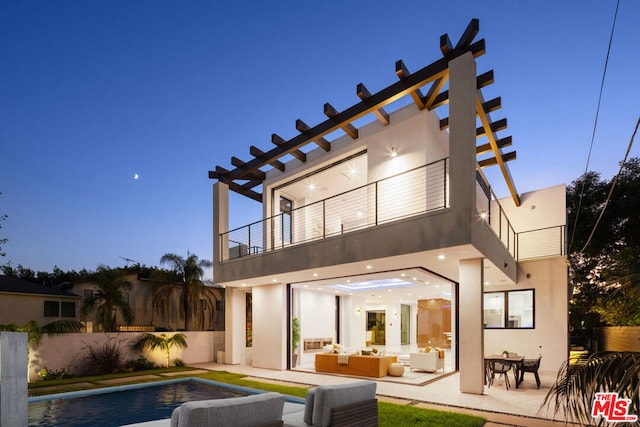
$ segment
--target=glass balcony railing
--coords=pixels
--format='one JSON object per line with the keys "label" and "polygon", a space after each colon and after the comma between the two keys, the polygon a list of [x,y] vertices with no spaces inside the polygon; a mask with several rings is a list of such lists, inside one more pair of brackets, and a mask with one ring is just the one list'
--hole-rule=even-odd
{"label": "glass balcony railing", "polygon": [[490,227],[516,261],[556,256],[561,256],[566,254],[565,226],[563,225],[519,232],[515,231],[500,204],[482,174],[477,173],[476,188],[476,208],[480,218],[487,222]]}
{"label": "glass balcony railing", "polygon": [[292,210],[230,231],[220,235],[221,261],[264,253],[297,244],[323,239],[425,213],[440,210],[449,206],[448,187],[448,158],[401,173],[366,185]]}
{"label": "glass balcony railing", "polygon": [[[257,255],[295,245],[327,238],[430,212],[441,210],[449,207],[449,181],[448,158],[407,171],[325,199],[235,229],[220,235],[220,262],[238,258]],[[487,223],[515,260],[565,255],[565,226],[560,226],[516,233],[506,214],[481,173],[477,173],[476,185],[476,209],[481,219]]]}

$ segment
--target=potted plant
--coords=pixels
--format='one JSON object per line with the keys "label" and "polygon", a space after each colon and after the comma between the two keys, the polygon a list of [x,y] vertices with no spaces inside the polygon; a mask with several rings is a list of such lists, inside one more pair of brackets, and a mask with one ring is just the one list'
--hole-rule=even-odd
{"label": "potted plant", "polygon": [[507,350],[503,350],[502,353],[502,357],[504,358],[508,358],[509,356],[509,351]]}
{"label": "potted plant", "polygon": [[292,320],[291,330],[292,338],[291,336],[292,350],[292,367],[295,367],[297,363],[297,354],[296,352],[298,348],[300,339],[300,329],[299,320],[296,316]]}

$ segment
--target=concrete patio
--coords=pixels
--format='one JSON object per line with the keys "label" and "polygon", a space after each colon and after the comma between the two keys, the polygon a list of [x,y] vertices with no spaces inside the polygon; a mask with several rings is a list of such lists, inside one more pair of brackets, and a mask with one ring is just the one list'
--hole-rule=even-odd
{"label": "concrete patio", "polygon": [[[563,416],[546,409],[540,410],[541,405],[556,377],[556,372],[539,371],[542,386],[538,390],[532,374],[526,374],[520,388],[511,387],[507,390],[502,380],[496,379],[492,387],[486,387],[483,395],[464,394],[459,391],[459,373],[453,373],[437,381],[421,386],[384,381],[376,381],[378,400],[401,404],[409,404],[420,407],[466,413],[480,416],[488,420],[486,426],[504,425],[533,427],[542,426],[560,426],[567,425]],[[272,381],[311,386],[359,381],[359,378],[295,371],[280,371],[256,368],[244,365],[229,365],[213,363],[202,363],[191,365],[200,369],[227,371],[246,375],[260,381]]]}

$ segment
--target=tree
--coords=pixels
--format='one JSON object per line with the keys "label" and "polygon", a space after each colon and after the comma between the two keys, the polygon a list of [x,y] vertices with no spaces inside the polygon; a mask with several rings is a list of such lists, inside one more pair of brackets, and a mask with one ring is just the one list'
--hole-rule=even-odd
{"label": "tree", "polygon": [[[631,158],[624,166],[619,176],[610,181],[602,180],[596,172],[588,172],[573,182],[567,190],[568,226],[570,244],[569,255],[573,293],[570,309],[570,323],[575,335],[581,335],[591,340],[595,328],[604,325],[640,325],[640,269],[640,218],[637,214],[637,207],[640,203],[640,158]],[[609,198],[609,192],[614,182],[615,187]]]}
{"label": "tree", "polygon": [[174,295],[178,295],[180,316],[184,319],[184,330],[188,330],[189,321],[195,318],[203,317],[207,308],[213,317],[216,307],[216,302],[221,300],[222,294],[219,288],[208,286],[203,279],[204,269],[212,266],[212,262],[208,260],[199,260],[197,255],[187,253],[187,259],[172,253],[167,253],[161,257],[160,265],[168,264],[172,271],[160,270],[152,273],[151,278],[154,287],[153,298],[153,307],[165,316],[168,311]]}
{"label": "tree", "polygon": [[187,339],[186,334],[178,333],[168,336],[164,333],[157,335],[146,333],[139,338],[133,345],[132,348],[137,351],[142,351],[146,349],[153,351],[158,348],[165,352],[166,360],[166,367],[170,367],[170,351],[173,347],[182,348],[187,348],[188,346],[186,340]]}
{"label": "tree", "polygon": [[26,332],[28,339],[28,347],[34,349],[38,346],[44,334],[51,335],[57,335],[67,333],[81,333],[84,327],[80,322],[69,320],[58,320],[40,327],[36,321],[30,321],[25,324],[26,325],[20,326],[13,324],[0,325],[0,331],[21,332]]}
{"label": "tree", "polygon": [[[600,352],[582,356],[571,363],[567,360],[560,369],[556,382],[552,385],[541,406],[551,407],[554,413],[566,414],[567,421],[588,425],[592,425],[596,421],[591,415],[591,411],[595,393],[602,392],[616,392],[619,398],[630,399],[631,403],[627,409],[629,414],[637,414],[640,407],[639,387],[640,381],[640,353],[632,352]],[[606,420],[602,419],[597,425],[606,425]]]}
{"label": "tree", "polygon": [[92,281],[97,285],[98,289],[92,296],[85,298],[81,312],[84,317],[95,310],[95,320],[102,330],[108,332],[115,332],[117,324],[117,315],[119,311],[127,326],[134,322],[134,317],[133,311],[125,297],[125,293],[131,289],[131,283],[125,279],[126,272],[121,269],[111,269],[103,265],[100,265],[93,276]]}

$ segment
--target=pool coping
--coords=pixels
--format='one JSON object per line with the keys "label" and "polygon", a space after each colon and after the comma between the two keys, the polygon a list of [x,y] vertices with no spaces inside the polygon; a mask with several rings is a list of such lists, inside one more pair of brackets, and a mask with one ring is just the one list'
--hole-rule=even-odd
{"label": "pool coping", "polygon": [[[83,390],[50,394],[39,396],[28,397],[28,404],[33,403],[58,399],[65,399],[89,396],[151,387],[183,382],[192,381],[215,386],[222,388],[249,394],[257,394],[266,393],[267,391],[205,379],[193,377],[180,378],[134,384],[105,387]],[[293,396],[284,395],[286,402],[301,404],[305,404],[305,399]]]}

